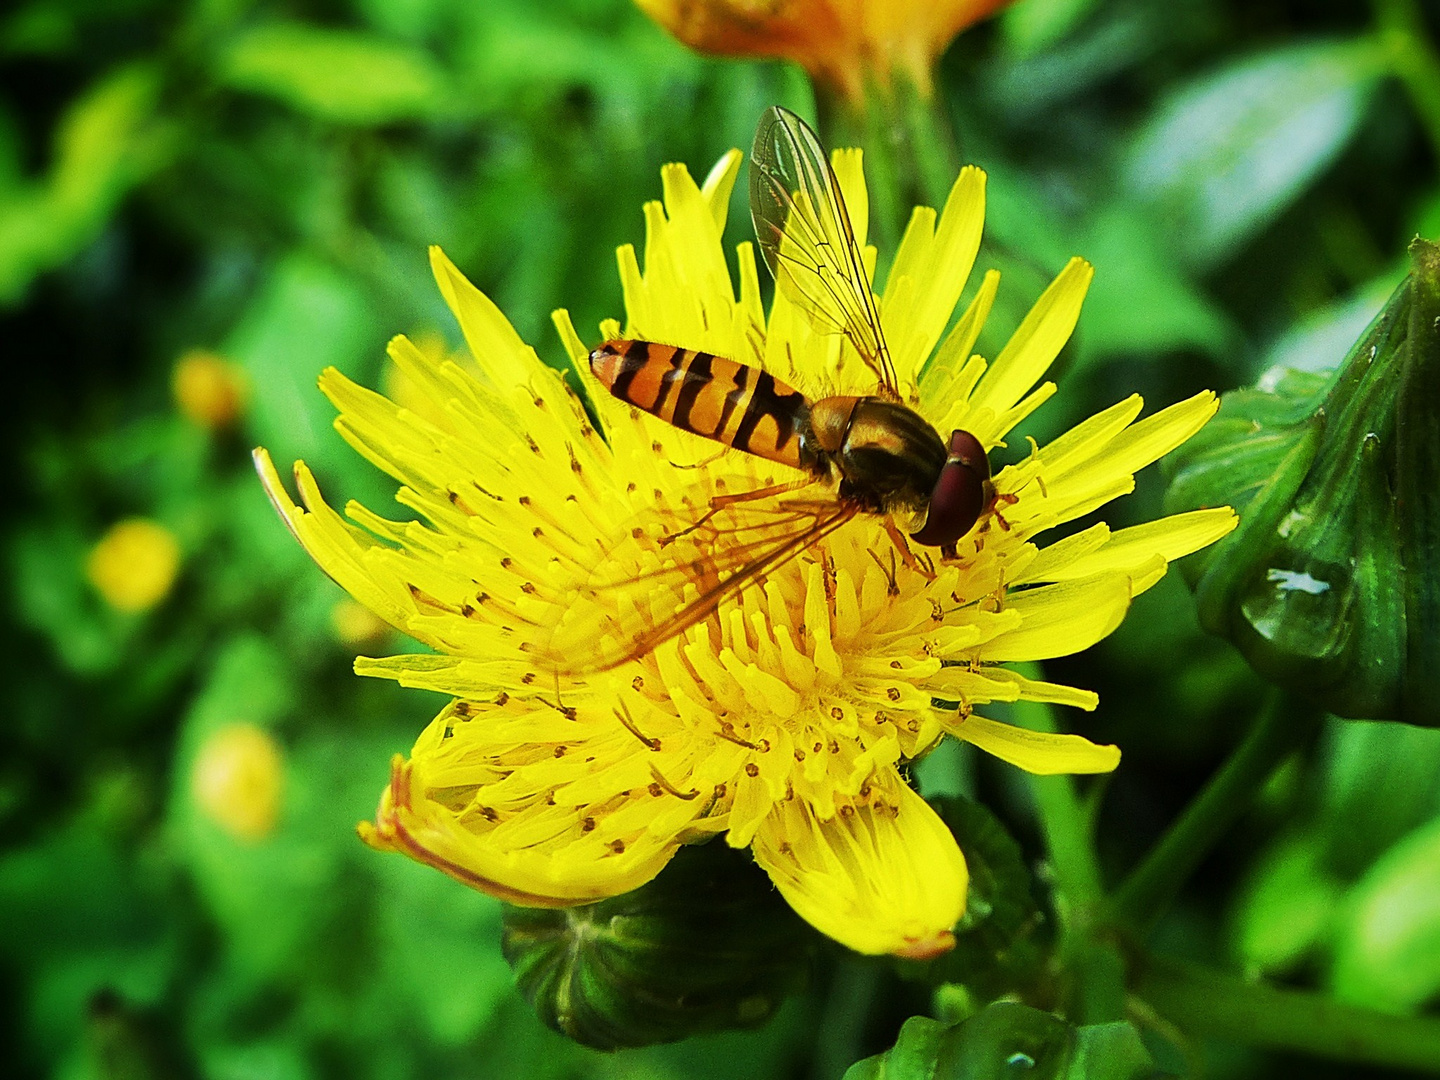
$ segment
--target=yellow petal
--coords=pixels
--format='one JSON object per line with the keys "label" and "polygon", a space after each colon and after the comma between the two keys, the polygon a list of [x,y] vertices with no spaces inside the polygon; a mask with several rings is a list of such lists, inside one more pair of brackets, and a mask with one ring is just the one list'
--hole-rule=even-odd
{"label": "yellow petal", "polygon": [[1117,746],[1095,744],[1077,735],[1039,732],[973,715],[946,726],[952,734],[1009,763],[1037,775],[1100,773],[1113,771],[1119,764],[1121,753]]}
{"label": "yellow petal", "polygon": [[[579,817],[567,809],[553,808],[562,821],[548,827],[538,819],[531,835],[514,834],[515,844],[496,844],[462,821],[462,813],[431,797],[420,771],[397,755],[393,762],[391,782],[383,794],[374,824],[366,822],[359,826],[360,837],[373,847],[404,853],[472,887],[515,904],[536,907],[563,907],[596,901],[638,888],[659,873],[677,848],[677,841],[644,836],[618,850],[612,841],[590,840]],[[485,822],[484,816],[472,814],[472,818]]]}
{"label": "yellow petal", "polygon": [[1208,422],[1218,408],[1218,399],[1213,392],[1203,391],[1124,428],[1102,444],[1092,439],[1082,451],[1077,447],[1059,467],[1052,464],[1048,447],[1039,454],[1048,465],[1044,473],[1050,499],[1056,507],[1081,502],[1093,493],[1129,477],[1183,443]]}
{"label": "yellow petal", "polygon": [[542,366],[532,349],[524,343],[509,321],[494,303],[465,277],[437,245],[430,248],[431,269],[443,296],[458,322],[472,354],[485,374],[495,380],[497,385],[510,385],[524,381],[528,374]]}
{"label": "yellow petal", "polygon": [[1018,699],[1070,706],[1092,712],[1099,703],[1098,695],[1092,691],[1028,678],[1011,669],[997,666],[989,666],[983,669],[986,677],[993,681],[1012,684],[1016,687]]}
{"label": "yellow petal", "polygon": [[739,149],[731,149],[719,159],[706,178],[702,186],[702,194],[714,218],[717,234],[723,234],[727,219],[731,194],[738,175],[743,156]]}
{"label": "yellow petal", "polygon": [[1018,627],[985,643],[977,651],[982,660],[1004,662],[1046,659],[1078,653],[1113,632],[1123,619],[1131,600],[1130,578],[1120,575],[1101,575],[1076,582],[1064,582],[1016,592],[1007,596],[1006,611],[1021,614],[1022,620]]}
{"label": "yellow petal", "polygon": [[1077,257],[1072,259],[1041,296],[989,369],[972,399],[972,407],[990,407],[998,416],[1008,410],[1035,384],[1048,368],[1073,331],[1094,270],[1089,263]]}
{"label": "yellow petal", "polygon": [[[934,210],[916,208],[887,279],[884,308],[888,325],[898,332],[891,339],[892,357],[901,380],[911,384],[947,325],[968,278],[981,240],[985,203],[985,173],[972,165],[962,169],[950,192],[936,230]],[[914,291],[902,314],[897,311],[892,319],[891,305],[908,282]]]}
{"label": "yellow petal", "polygon": [[883,786],[883,805],[856,807],[829,820],[818,821],[801,798],[778,803],[759,831],[754,842],[755,857],[793,908],[817,929],[857,952],[873,955],[892,954],[920,959],[938,955],[954,946],[953,927],[963,914],[968,880],[964,859],[949,829],[923,800],[897,778]]}
{"label": "yellow petal", "polygon": [[868,193],[862,166],[863,154],[859,148],[834,149],[831,154],[831,162],[850,220],[856,243],[863,252],[868,234]]}
{"label": "yellow petal", "polygon": [[1233,530],[1239,520],[1232,509],[1225,507],[1200,510],[1171,516],[1112,533],[1102,524],[1044,548],[1013,584],[1077,579],[1102,573],[1115,572],[1132,574],[1157,555],[1167,562],[1191,553],[1216,541]]}

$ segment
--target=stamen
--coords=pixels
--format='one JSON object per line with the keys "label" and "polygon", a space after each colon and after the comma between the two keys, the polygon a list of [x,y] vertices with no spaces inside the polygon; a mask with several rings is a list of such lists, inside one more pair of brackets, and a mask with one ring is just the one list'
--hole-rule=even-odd
{"label": "stamen", "polygon": [[623,699],[618,704],[618,708],[613,712],[624,727],[651,751],[659,751],[662,746],[661,741],[657,738],[651,738],[644,735],[635,724]]}
{"label": "stamen", "polygon": [[407,587],[413,599],[419,604],[433,608],[449,614],[461,614],[460,609],[436,598],[426,592],[413,583],[407,583]]}
{"label": "stamen", "polygon": [[451,504],[468,516],[475,516],[475,512],[454,489],[447,489],[448,498]]}
{"label": "stamen", "polygon": [[893,547],[890,552],[891,563],[888,570],[874,549],[867,549],[867,553],[880,569],[887,582],[887,596],[892,597],[899,596],[900,592],[896,578],[895,565],[895,551]]}
{"label": "stamen", "polygon": [[556,711],[569,720],[573,721],[578,718],[578,713],[576,708],[572,706],[564,706],[560,704],[552,702],[540,695],[536,695],[536,700],[548,706]]}
{"label": "stamen", "polygon": [[669,793],[683,800],[689,801],[697,797],[700,793],[699,788],[694,788],[688,793],[683,793],[676,789],[660,772],[652,763],[650,770],[655,782],[652,789],[657,785]]}
{"label": "stamen", "polygon": [[757,745],[739,737],[734,731],[733,725],[727,722],[721,724],[719,733],[720,737],[739,745],[752,750],[760,750]]}

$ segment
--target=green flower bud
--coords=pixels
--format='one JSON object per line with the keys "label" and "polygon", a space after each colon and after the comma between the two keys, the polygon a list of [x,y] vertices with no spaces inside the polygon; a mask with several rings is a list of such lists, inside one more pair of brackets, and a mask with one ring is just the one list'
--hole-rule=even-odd
{"label": "green flower bud", "polygon": [[701,846],[682,848],[658,878],[633,892],[593,904],[560,910],[506,907],[501,945],[520,989],[547,1025],[585,1045],[601,1050],[648,1045],[726,1029],[756,1026],[770,1018],[785,996],[804,985],[813,936],[748,857],[716,841]]}
{"label": "green flower bud", "polygon": [[1233,641],[1254,668],[1272,681],[1340,716],[1440,725],[1440,322],[1440,246],[1419,239],[1411,247],[1413,270],[1339,367],[1325,375],[1288,370],[1254,388],[1226,394],[1216,419],[1172,456],[1168,507],[1175,511],[1230,503],[1240,512],[1241,524],[1227,539],[1186,561],[1204,627]]}
{"label": "green flower bud", "polygon": [[1082,1080],[1099,1076],[1121,1080],[1142,1080],[1159,1075],[1152,1059],[1134,1028],[1126,1022],[1075,1027],[1049,1013],[1012,1002],[996,1002],[963,1022],[951,1026],[919,1016],[905,1022],[894,1047],[880,1055],[858,1062],[847,1071],[843,1080],[990,1080],[1005,1077],[1028,1080]]}

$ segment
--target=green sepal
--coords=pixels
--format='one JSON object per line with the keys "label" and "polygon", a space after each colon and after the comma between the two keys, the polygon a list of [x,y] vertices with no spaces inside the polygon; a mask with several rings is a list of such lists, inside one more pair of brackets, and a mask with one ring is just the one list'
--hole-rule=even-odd
{"label": "green sepal", "polygon": [[604,1050],[669,1042],[704,1033],[759,1025],[769,1018],[787,995],[802,987],[807,977],[812,934],[776,892],[767,877],[745,855],[715,842],[681,849],[657,879],[632,892],[597,903],[565,909],[505,908],[501,948],[514,972],[517,986],[547,1025],[584,1045]]}
{"label": "green sepal", "polygon": [[1228,504],[1240,512],[1241,524],[1230,536],[1185,564],[1204,627],[1231,640],[1259,674],[1341,716],[1440,725],[1440,328],[1440,256],[1435,245],[1417,239],[1411,250],[1414,269],[1340,365],[1328,375],[1286,370],[1260,387],[1226,394],[1215,421],[1172,456],[1167,509],[1178,511]]}
{"label": "green sepal", "polygon": [[1126,1022],[1076,1027],[1050,1013],[1012,1002],[996,1002],[964,1021],[950,1026],[924,1017],[913,1017],[902,1026],[897,1042],[889,1051],[856,1063],[845,1073],[844,1080],[997,1080],[1008,1077],[1027,1080],[1147,1080],[1160,1074],[1135,1029]]}
{"label": "green sepal", "polygon": [[1032,985],[1044,962],[1049,926],[1034,898],[1031,874],[1019,845],[995,815],[981,804],[958,795],[930,799],[932,806],[949,827],[966,858],[969,880],[965,912],[954,929],[956,944],[953,949],[928,963],[903,963],[904,972],[934,984],[957,984],[964,987],[982,1002]]}

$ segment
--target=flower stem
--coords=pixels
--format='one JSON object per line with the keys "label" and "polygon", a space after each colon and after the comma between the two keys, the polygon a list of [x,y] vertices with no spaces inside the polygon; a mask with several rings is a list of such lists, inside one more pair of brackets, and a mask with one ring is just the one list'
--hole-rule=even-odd
{"label": "flower stem", "polygon": [[[1083,807],[1071,777],[1064,775],[1041,776],[1033,775],[1028,778],[1059,891],[1076,907],[1094,908],[1103,898],[1103,883],[1093,847],[1089,816]],[[1059,730],[1049,706],[1041,702],[1019,701],[1012,706],[1015,722],[1033,730],[1052,732]]]}
{"label": "flower stem", "polygon": [[1425,129],[1436,157],[1440,159],[1440,56],[1429,39],[1419,5],[1413,0],[1373,0],[1377,28],[1388,53],[1392,72],[1405,87]]}
{"label": "flower stem", "polygon": [[1133,992],[1162,1015],[1190,1034],[1204,1035],[1249,1045],[1299,1051],[1331,1059],[1440,1073],[1440,1018],[1394,1016],[1338,1002],[1317,993],[1275,988],[1170,959],[1150,958],[1137,971]]}
{"label": "flower stem", "polygon": [[[1080,800],[1071,777],[1065,775],[1033,776],[1028,777],[1054,875],[1057,904],[1063,914],[1064,930],[1060,949],[1066,969],[1075,975],[1073,1015],[1080,1023],[1103,1023],[1124,1018],[1125,976],[1123,959],[1114,941],[1095,933],[1102,928],[1098,918],[1104,903],[1103,881],[1093,845],[1091,817]],[[1058,731],[1051,708],[1041,702],[1021,701],[1011,706],[1014,720],[1023,727],[1051,732]]]}
{"label": "flower stem", "polygon": [[871,241],[882,251],[895,251],[914,206],[942,208],[959,169],[957,142],[945,103],[935,95],[927,95],[898,73],[888,85],[869,84],[863,101],[858,104],[838,95],[827,95],[822,85],[816,84],[818,116],[827,146],[860,146],[864,149],[867,180],[871,198]]}
{"label": "flower stem", "polygon": [[1144,933],[1151,928],[1216,841],[1242,816],[1273,771],[1315,730],[1314,712],[1289,705],[1278,690],[1271,690],[1250,733],[1114,894],[1111,913],[1113,921]]}

